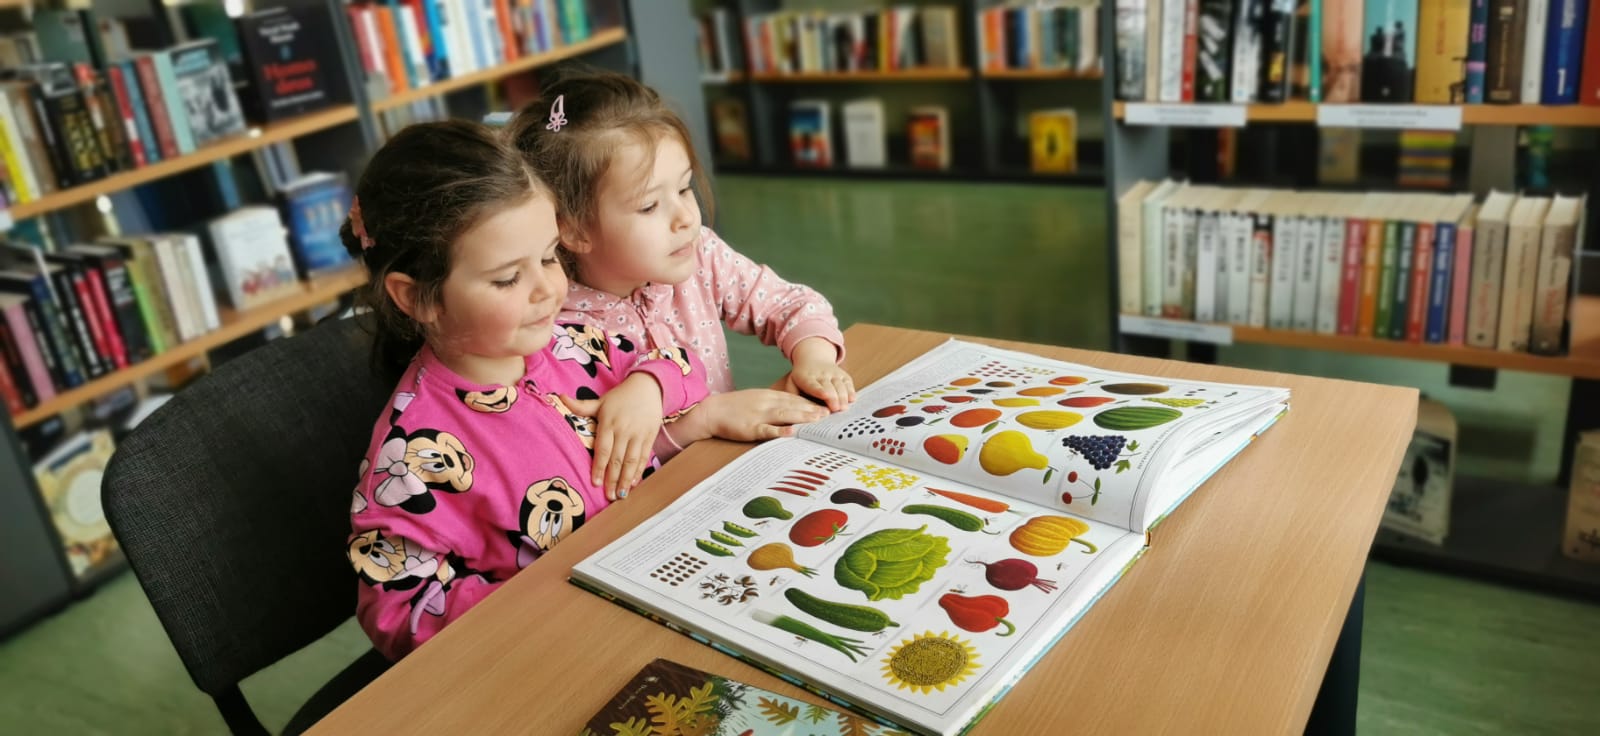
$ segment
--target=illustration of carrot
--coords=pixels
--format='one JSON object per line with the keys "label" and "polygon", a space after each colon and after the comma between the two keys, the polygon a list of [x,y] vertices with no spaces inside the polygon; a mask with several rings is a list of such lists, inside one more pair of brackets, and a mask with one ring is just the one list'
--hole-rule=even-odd
{"label": "illustration of carrot", "polygon": [[1009,505],[1003,502],[968,494],[945,490],[930,488],[925,489],[932,493],[971,507],[990,513],[1003,513],[1010,510]]}

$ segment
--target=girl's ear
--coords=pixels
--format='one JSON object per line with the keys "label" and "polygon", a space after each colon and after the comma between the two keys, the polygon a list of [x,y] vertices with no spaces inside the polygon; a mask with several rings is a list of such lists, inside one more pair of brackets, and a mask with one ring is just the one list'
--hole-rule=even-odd
{"label": "girl's ear", "polygon": [[559,227],[561,246],[572,253],[589,253],[593,247],[593,242],[585,231],[581,228],[575,227],[565,222],[560,222]]}
{"label": "girl's ear", "polygon": [[413,278],[403,273],[391,272],[384,276],[384,286],[388,295],[404,314],[420,324],[427,325],[432,324],[436,319],[437,308],[432,305],[423,304],[420,289]]}

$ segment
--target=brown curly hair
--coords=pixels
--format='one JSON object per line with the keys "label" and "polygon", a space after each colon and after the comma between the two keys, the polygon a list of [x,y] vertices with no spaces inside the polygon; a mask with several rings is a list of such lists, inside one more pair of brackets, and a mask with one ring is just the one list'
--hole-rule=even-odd
{"label": "brown curly hair", "polygon": [[369,281],[356,292],[357,304],[371,308],[374,336],[372,356],[373,370],[383,376],[403,368],[424,344],[424,328],[401,310],[390,297],[384,284],[389,273],[402,273],[415,281],[419,304],[436,305],[452,262],[452,245],[464,233],[489,216],[548,192],[502,132],[471,121],[452,120],[407,126],[392,137],[372,156],[355,190],[359,213],[370,247],[364,247],[348,216],[339,231],[344,247],[367,269]]}

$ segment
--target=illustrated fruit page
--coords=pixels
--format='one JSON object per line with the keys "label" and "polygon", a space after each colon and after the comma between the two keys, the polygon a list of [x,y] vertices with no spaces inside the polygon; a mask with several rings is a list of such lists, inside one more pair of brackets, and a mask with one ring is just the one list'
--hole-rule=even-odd
{"label": "illustrated fruit page", "polygon": [[1214,434],[1206,429],[1238,422],[1233,418],[1287,397],[1283,390],[1187,381],[1175,381],[1116,373],[953,340],[859,392],[856,404],[850,410],[801,428],[800,436],[862,454],[887,459],[925,472],[957,479],[1019,499],[1128,528],[1138,528],[1137,496],[1149,481],[1146,471],[1177,459],[1185,440],[1203,441]]}
{"label": "illustrated fruit page", "polygon": [[596,579],[628,600],[854,702],[862,702],[900,723],[934,724],[972,712],[1055,639],[1143,549],[1143,536],[933,477],[898,464],[856,456],[800,439],[769,441],[692,490],[651,521],[575,568],[575,577]]}

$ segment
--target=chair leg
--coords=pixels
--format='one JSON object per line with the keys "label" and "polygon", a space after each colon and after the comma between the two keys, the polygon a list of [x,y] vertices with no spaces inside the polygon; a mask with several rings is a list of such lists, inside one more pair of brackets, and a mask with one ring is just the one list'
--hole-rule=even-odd
{"label": "chair leg", "polygon": [[234,686],[221,693],[212,696],[215,703],[231,733],[235,736],[268,736],[268,732],[254,713],[238,687]]}

